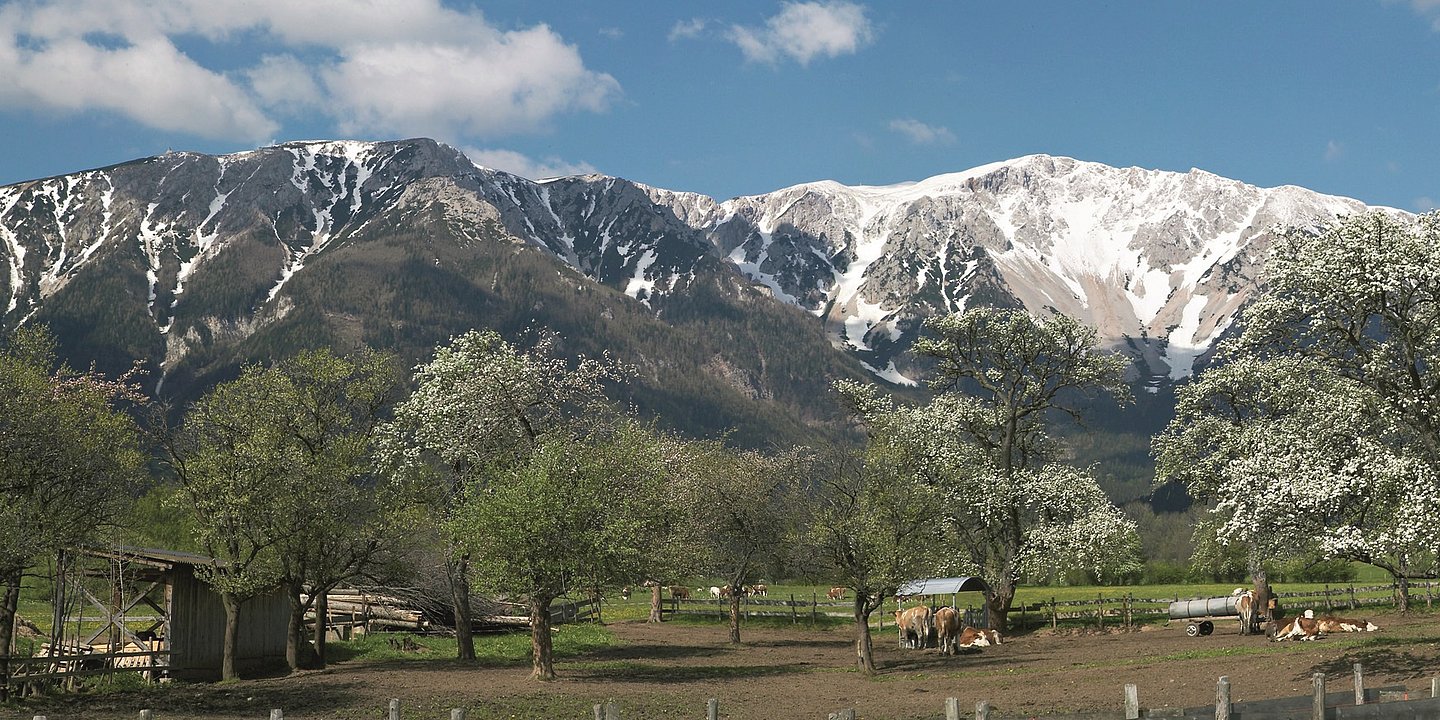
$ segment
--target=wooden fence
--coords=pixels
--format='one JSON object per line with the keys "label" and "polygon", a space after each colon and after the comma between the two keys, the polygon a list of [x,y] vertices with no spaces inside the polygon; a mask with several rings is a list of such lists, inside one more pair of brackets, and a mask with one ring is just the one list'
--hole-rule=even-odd
{"label": "wooden fence", "polygon": [[0,656],[0,698],[28,695],[47,687],[66,685],[73,686],[78,678],[119,673],[138,672],[148,683],[153,681],[169,666],[169,650],[135,650],[109,653],[67,652],[50,655],[24,656]]}
{"label": "wooden fence", "polygon": [[[814,625],[820,618],[841,618],[854,620],[854,601],[844,600],[820,602],[817,593],[808,599],[791,594],[788,599],[775,599],[746,596],[741,598],[740,612],[744,618],[788,618],[793,623],[807,622]],[[677,599],[672,597],[662,600],[661,611],[662,620],[674,616],[698,616],[722,619],[730,617],[730,598]],[[981,627],[982,612],[967,608],[964,612],[964,624]],[[886,625],[887,611],[876,611],[871,616],[871,621],[883,629]]]}

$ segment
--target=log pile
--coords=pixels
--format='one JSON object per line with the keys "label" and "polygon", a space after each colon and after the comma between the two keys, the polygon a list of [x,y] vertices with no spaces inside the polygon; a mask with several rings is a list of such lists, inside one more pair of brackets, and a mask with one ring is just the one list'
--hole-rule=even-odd
{"label": "log pile", "polygon": [[[400,629],[423,631],[432,628],[432,621],[425,617],[425,613],[403,598],[387,594],[357,589],[336,589],[327,594],[327,626],[363,626],[368,630]],[[307,615],[307,620],[313,623],[316,617],[313,608]]]}

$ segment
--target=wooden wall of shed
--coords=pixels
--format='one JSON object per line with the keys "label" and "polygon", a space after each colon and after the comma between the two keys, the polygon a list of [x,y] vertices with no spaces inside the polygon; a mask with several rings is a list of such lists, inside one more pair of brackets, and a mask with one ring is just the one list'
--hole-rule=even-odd
{"label": "wooden wall of shed", "polygon": [[[192,569],[184,566],[174,569],[169,641],[171,652],[171,677],[188,680],[217,680],[221,674],[225,620],[224,608],[218,593],[194,576]],[[241,675],[285,667],[285,643],[288,618],[288,601],[281,591],[247,600],[241,607],[236,663]]]}

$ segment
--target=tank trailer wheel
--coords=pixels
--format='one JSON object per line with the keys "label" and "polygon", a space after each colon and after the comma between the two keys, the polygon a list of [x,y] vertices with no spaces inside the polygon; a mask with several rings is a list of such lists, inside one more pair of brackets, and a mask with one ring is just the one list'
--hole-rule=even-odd
{"label": "tank trailer wheel", "polygon": [[1199,631],[1201,635],[1207,636],[1212,634],[1214,630],[1214,622],[1206,620],[1208,621],[1202,621],[1199,625]]}
{"label": "tank trailer wheel", "polygon": [[1200,635],[1200,628],[1198,624],[1194,622],[1187,624],[1185,631],[1187,636],[1192,637],[1196,637]]}

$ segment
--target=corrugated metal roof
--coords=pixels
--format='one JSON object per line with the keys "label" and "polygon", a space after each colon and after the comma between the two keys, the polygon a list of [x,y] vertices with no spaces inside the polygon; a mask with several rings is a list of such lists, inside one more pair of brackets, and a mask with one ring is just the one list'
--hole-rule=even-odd
{"label": "corrugated metal roof", "polygon": [[984,592],[989,588],[982,578],[975,576],[963,576],[965,577],[941,578],[909,581],[898,589],[897,594],[902,595],[927,595],[950,594],[962,592]]}

